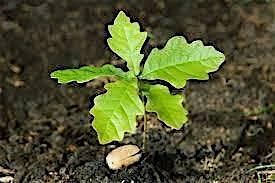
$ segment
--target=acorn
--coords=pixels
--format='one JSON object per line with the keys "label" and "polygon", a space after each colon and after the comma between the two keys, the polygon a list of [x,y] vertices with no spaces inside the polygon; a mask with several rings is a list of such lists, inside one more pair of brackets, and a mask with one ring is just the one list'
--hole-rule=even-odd
{"label": "acorn", "polygon": [[134,164],[134,163],[139,161],[141,157],[141,151],[138,146],[134,145],[123,145],[125,146],[121,146],[113,150],[109,153],[108,154],[106,158],[106,161],[110,169],[115,170],[117,170],[128,166]]}

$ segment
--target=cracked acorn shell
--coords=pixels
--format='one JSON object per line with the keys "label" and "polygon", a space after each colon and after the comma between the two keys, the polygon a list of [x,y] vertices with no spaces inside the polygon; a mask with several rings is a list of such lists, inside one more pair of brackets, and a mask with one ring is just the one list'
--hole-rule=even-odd
{"label": "cracked acorn shell", "polygon": [[123,145],[125,146],[121,146],[113,150],[109,153],[108,154],[106,158],[106,161],[110,169],[115,170],[122,169],[120,168],[126,167],[140,160],[141,156],[141,153],[139,147],[135,145]]}

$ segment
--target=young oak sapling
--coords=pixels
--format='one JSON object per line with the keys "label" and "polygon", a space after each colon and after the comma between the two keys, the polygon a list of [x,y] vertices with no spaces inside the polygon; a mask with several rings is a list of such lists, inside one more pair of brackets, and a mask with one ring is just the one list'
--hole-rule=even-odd
{"label": "young oak sapling", "polygon": [[[171,128],[180,129],[187,120],[187,110],[182,106],[183,96],[179,94],[172,95],[167,87],[160,83],[156,84],[152,84],[148,81],[155,80],[162,80],[170,83],[174,88],[179,89],[183,88],[189,79],[205,80],[209,79],[208,73],[217,71],[220,65],[224,62],[225,58],[224,54],[218,51],[213,46],[206,46],[199,40],[188,43],[183,36],[175,36],[168,40],[163,49],[154,48],[146,59],[145,63],[142,67],[140,62],[144,59],[144,55],[140,53],[143,45],[147,37],[147,32],[140,32],[140,25],[136,22],[132,23],[123,11],[120,11],[114,21],[114,25],[109,25],[108,28],[111,37],[106,40],[112,51],[124,60],[127,64],[129,71],[125,72],[121,69],[109,64],[100,67],[86,66],[75,69],[58,70],[51,73],[50,77],[58,79],[58,83],[64,84],[71,82],[83,83],[101,77],[114,77],[116,81],[105,85],[107,92],[98,96],[94,100],[95,106],[89,111],[94,117],[92,124],[98,135],[99,142],[103,144],[122,140],[125,132],[135,133],[137,124],[136,119],[137,115],[144,115],[144,132],[146,135],[146,112],[155,112],[158,118]],[[147,102],[145,103],[145,97]]]}

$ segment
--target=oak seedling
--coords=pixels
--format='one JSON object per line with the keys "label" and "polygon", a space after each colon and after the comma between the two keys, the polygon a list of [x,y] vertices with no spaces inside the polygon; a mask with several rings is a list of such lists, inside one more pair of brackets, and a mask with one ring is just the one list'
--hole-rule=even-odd
{"label": "oak seedling", "polygon": [[[180,129],[187,120],[187,110],[182,106],[183,96],[179,94],[174,95],[170,93],[169,88],[158,82],[160,79],[169,83],[175,88],[179,89],[183,88],[189,79],[205,80],[209,79],[208,73],[216,71],[223,62],[225,58],[224,54],[218,51],[213,46],[206,46],[199,40],[188,43],[183,36],[175,36],[168,40],[163,49],[154,48],[146,59],[140,52],[148,34],[140,31],[140,25],[136,22],[132,23],[123,11],[120,11],[114,21],[114,25],[109,25],[108,28],[111,37],[106,40],[111,50],[124,60],[127,64],[129,71],[125,72],[121,69],[109,64],[100,67],[86,66],[75,69],[58,70],[51,73],[51,78],[55,78],[62,84],[73,82],[81,83],[107,76],[115,78],[115,82],[108,83],[104,87],[108,92],[98,96],[94,100],[95,106],[89,111],[94,117],[92,124],[98,135],[99,143],[104,144],[114,141],[120,141],[124,138],[124,133],[135,133],[137,124],[136,119],[137,115],[144,115],[144,130],[146,135],[146,117],[145,112],[155,112],[159,120],[163,121],[168,126],[175,129]],[[144,58],[146,64],[140,64]],[[156,80],[153,85],[151,80]]]}

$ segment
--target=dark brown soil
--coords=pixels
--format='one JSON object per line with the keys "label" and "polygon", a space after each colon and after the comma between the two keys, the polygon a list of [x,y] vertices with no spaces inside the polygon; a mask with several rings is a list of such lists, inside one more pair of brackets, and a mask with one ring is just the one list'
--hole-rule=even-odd
{"label": "dark brown soil", "polygon": [[[122,1],[100,0],[1,0],[0,5],[0,166],[15,172],[6,173],[0,172],[0,177],[11,175],[16,182],[29,183],[57,182],[61,183],[112,182],[134,183],[139,182],[195,182],[220,182],[224,183],[243,182],[257,182],[255,172],[245,173],[250,169],[260,164],[272,164],[275,160],[275,108],[275,3],[271,1],[237,0],[202,0],[142,1],[134,0]],[[142,132],[142,124],[140,124],[136,135],[128,136],[120,143],[114,143],[104,146],[98,144],[96,133],[89,126],[92,118],[88,113],[93,97],[102,90],[103,83],[80,85],[72,84],[62,87],[49,78],[49,72],[60,68],[77,67],[81,65],[109,63],[118,59],[108,48],[106,42],[108,35],[105,28],[113,19],[117,12],[122,9],[142,24],[144,29],[149,32],[151,37],[145,48],[147,55],[152,46],[162,46],[172,35],[184,35],[190,40],[201,39],[208,44],[214,45],[226,54],[226,62],[218,72],[211,74],[209,82],[190,81],[185,90],[188,110],[190,111],[189,122],[179,131],[169,129],[152,115],[148,116],[150,120],[148,152],[144,153],[141,161],[123,170],[112,171],[107,168],[104,158],[111,149],[122,144],[132,143],[141,146]]]}

